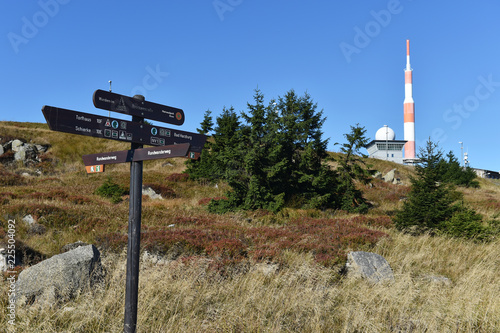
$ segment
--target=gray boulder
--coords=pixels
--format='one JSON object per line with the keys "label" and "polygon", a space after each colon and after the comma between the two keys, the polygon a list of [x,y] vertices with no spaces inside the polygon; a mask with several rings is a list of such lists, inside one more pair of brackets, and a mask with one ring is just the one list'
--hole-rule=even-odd
{"label": "gray boulder", "polygon": [[0,144],[0,156],[4,154],[5,150],[4,151],[3,145]]}
{"label": "gray boulder", "polygon": [[16,151],[13,159],[22,161],[26,163],[27,162],[34,162],[39,161],[37,147],[36,149],[35,145],[29,144],[23,144],[25,145],[19,147],[17,151]]}
{"label": "gray boulder", "polygon": [[49,145],[47,145],[35,144],[35,146],[37,150],[39,153],[43,153],[47,151],[49,147]]}
{"label": "gray boulder", "polygon": [[392,269],[386,259],[377,254],[360,251],[348,253],[348,257],[346,265],[346,269],[348,277],[358,277],[363,278],[375,283],[386,281],[394,281],[394,277]]}
{"label": "gray boulder", "polygon": [[383,176],[384,181],[389,182],[393,182],[395,178],[396,173],[396,169],[392,169],[392,170],[387,173],[387,174]]}
{"label": "gray boulder", "polygon": [[54,256],[22,271],[19,275],[16,285],[16,297],[17,301],[26,304],[36,303],[51,306],[61,300],[65,300],[73,297],[87,288],[93,286],[100,280],[103,275],[103,270],[101,264],[100,253],[94,245],[79,247],[68,252]]}
{"label": "gray boulder", "polygon": [[24,142],[18,139],[11,141],[11,150],[15,152],[18,152],[24,144]]}

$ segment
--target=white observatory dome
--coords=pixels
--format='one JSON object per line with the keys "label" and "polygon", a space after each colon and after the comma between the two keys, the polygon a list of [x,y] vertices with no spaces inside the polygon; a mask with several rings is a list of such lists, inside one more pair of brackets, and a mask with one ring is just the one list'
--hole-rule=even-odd
{"label": "white observatory dome", "polygon": [[390,128],[386,125],[385,125],[377,131],[375,136],[375,140],[395,140],[395,132]]}

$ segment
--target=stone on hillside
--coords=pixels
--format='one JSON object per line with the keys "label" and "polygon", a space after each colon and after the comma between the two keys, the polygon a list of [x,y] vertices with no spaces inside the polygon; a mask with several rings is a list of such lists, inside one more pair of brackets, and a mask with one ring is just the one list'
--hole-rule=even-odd
{"label": "stone on hillside", "polygon": [[386,281],[394,281],[393,271],[385,258],[377,254],[361,251],[349,252],[346,265],[347,275],[354,277],[360,277],[375,283]]}
{"label": "stone on hillside", "polygon": [[4,154],[5,150],[4,151],[3,145],[0,145],[0,156]]}
{"label": "stone on hillside", "polygon": [[33,225],[31,224],[35,223],[35,220],[31,214],[29,214],[25,216],[22,219],[22,221],[28,225]]}
{"label": "stone on hillside", "polygon": [[159,194],[154,191],[151,187],[145,186],[143,184],[142,191],[142,195],[144,195],[148,196],[152,199],[163,199],[163,197]]}
{"label": "stone on hillside", "polygon": [[35,144],[35,146],[37,150],[39,153],[43,153],[47,151],[49,147],[49,145],[47,145]]}
{"label": "stone on hillside", "polygon": [[24,144],[24,142],[18,139],[11,141],[11,150],[15,152],[18,152]]}
{"label": "stone on hillside", "polygon": [[15,160],[19,160],[25,162],[34,162],[39,161],[38,154],[38,152],[35,146],[31,144],[23,144],[25,145],[21,146],[15,154],[14,157]]}
{"label": "stone on hillside", "polygon": [[395,178],[396,169],[392,169],[392,170],[387,173],[387,174],[383,176],[384,181],[389,182],[393,182]]}
{"label": "stone on hillside", "polygon": [[376,171],[374,175],[373,174],[373,178],[379,179],[382,180],[383,178],[382,173],[380,171]]}
{"label": "stone on hillside", "polygon": [[16,285],[16,300],[24,304],[36,302],[41,305],[52,305],[62,299],[68,299],[74,297],[79,293],[92,286],[99,281],[103,274],[101,263],[100,253],[94,245],[79,247],[68,252],[54,256],[22,271],[19,275]]}

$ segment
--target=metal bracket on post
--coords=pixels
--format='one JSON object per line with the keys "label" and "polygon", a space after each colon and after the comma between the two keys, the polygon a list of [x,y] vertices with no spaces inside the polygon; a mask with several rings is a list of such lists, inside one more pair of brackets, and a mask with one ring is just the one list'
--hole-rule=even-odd
{"label": "metal bracket on post", "polygon": [[[126,282],[125,308],[124,329],[124,333],[135,333],[137,324],[138,295],[139,275],[140,243],[141,216],[142,206],[142,189],[143,167],[143,161],[132,161],[130,169],[130,187],[129,210],[128,240],[127,259]],[[131,121],[143,124],[144,118],[141,117],[133,116]],[[131,150],[143,148],[143,144],[131,143]],[[133,98],[144,101],[144,96],[137,95]]]}

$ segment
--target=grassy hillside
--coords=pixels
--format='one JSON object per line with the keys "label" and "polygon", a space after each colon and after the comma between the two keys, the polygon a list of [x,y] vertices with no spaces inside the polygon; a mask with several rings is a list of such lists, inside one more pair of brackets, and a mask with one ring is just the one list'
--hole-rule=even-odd
{"label": "grassy hillside", "polygon": [[[394,185],[375,179],[373,184],[362,188],[374,207],[364,217],[343,212],[287,209],[275,214],[264,211],[214,215],[205,211],[209,199],[222,197],[227,190],[226,184],[205,184],[187,180],[181,174],[184,169],[184,159],[171,159],[144,162],[144,182],[165,193],[165,200],[143,199],[141,249],[164,259],[158,264],[146,259],[141,264],[139,299],[139,332],[252,332],[256,331],[323,332],[495,332],[500,330],[500,261],[500,240],[484,244],[438,236],[414,237],[397,232],[393,227],[391,217],[409,191],[409,178],[413,169],[386,161],[370,160],[374,168],[384,173],[396,168],[404,185]],[[21,138],[34,143],[52,145],[40,165],[29,168],[19,164],[0,166],[0,237],[5,239],[6,223],[9,218],[17,221],[16,238],[18,247],[31,254],[32,263],[60,252],[63,245],[79,240],[97,245],[103,254],[103,261],[108,273],[103,287],[60,306],[22,308],[17,310],[18,332],[121,332],[123,324],[125,281],[125,252],[128,217],[128,197],[116,204],[94,193],[108,178],[127,190],[129,186],[129,165],[107,165],[105,174],[86,174],[81,155],[129,148],[123,143],[50,131],[45,124],[0,122],[0,142]],[[347,279],[340,273],[349,250],[365,250],[380,254],[388,260],[395,273],[396,281],[388,285],[373,285],[364,281]],[[480,179],[481,189],[459,189],[467,202],[488,220],[500,217],[500,183]],[[43,234],[33,234],[21,220],[28,213],[47,229]],[[451,284],[431,282],[429,276],[449,277]],[[41,176],[18,176],[38,168],[43,171]],[[2,309],[6,306],[7,291],[4,287],[0,301]],[[0,321],[6,322],[5,313],[1,312]]]}

